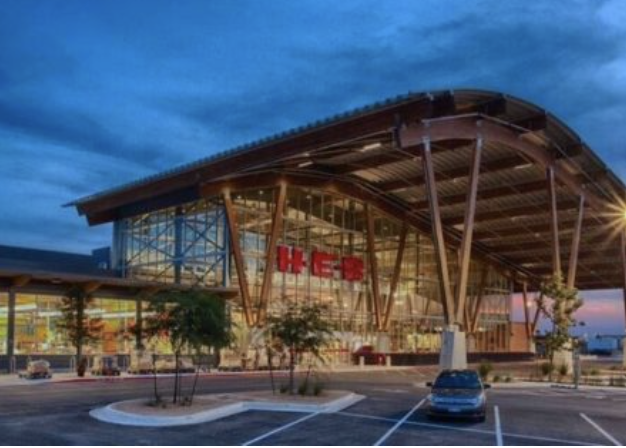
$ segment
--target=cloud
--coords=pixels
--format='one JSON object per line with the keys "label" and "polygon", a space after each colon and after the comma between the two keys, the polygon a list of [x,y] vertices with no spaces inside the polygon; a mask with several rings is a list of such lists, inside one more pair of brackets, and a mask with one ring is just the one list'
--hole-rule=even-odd
{"label": "cloud", "polygon": [[0,221],[3,242],[85,250],[111,242],[108,230],[90,229],[72,211],[59,206],[67,201],[314,120],[407,91],[476,87],[513,94],[541,105],[574,127],[617,172],[626,175],[622,143],[626,138],[626,34],[621,1],[573,1],[568,8],[552,2],[500,1],[366,1],[186,2],[182,5],[156,1],[148,13],[140,2],[24,2],[4,7],[11,12],[0,16],[0,173],[3,179],[0,204],[13,214]]}

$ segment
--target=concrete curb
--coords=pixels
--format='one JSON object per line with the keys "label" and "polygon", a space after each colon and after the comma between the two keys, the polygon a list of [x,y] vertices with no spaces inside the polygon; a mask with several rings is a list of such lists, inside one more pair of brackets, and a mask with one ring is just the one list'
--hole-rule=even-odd
{"label": "concrete curb", "polygon": [[[117,410],[114,403],[104,407],[94,409],[89,412],[91,417],[103,422],[128,426],[151,427],[164,427],[190,425],[210,422],[244,412],[251,411],[293,412],[304,413],[334,413],[348,408],[367,397],[351,393],[325,404],[307,404],[285,403],[266,401],[242,401],[225,405],[218,408],[198,412],[184,416],[168,416],[170,417],[140,415]],[[141,401],[141,399],[124,401],[128,402]]]}
{"label": "concrete curb", "polygon": [[[153,374],[142,374],[132,375],[124,373],[120,376],[107,377],[99,376],[89,376],[80,378],[63,373],[57,373],[50,379],[27,380],[13,375],[0,374],[0,387],[49,384],[64,383],[78,383],[111,382],[130,381],[153,380]],[[326,374],[355,373],[372,373],[392,371],[403,371],[415,369],[417,366],[394,366],[390,367],[382,366],[367,366],[366,368],[354,367],[341,367],[319,370],[319,373]],[[269,372],[266,370],[234,372],[217,371],[201,373],[199,378],[221,378],[244,377],[258,377],[269,376]],[[284,377],[288,375],[288,371],[283,370],[274,372],[275,377]],[[176,374],[158,374],[157,379],[168,378],[173,378]],[[196,373],[184,373],[180,377],[192,377]],[[306,369],[297,369],[295,373],[301,373],[306,372]]]}

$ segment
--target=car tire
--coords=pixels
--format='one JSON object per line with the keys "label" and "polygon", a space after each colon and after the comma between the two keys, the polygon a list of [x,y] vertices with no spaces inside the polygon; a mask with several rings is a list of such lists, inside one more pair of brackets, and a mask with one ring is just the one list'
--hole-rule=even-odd
{"label": "car tire", "polygon": [[482,415],[478,417],[477,416],[476,421],[480,423],[484,423],[486,420],[486,415]]}

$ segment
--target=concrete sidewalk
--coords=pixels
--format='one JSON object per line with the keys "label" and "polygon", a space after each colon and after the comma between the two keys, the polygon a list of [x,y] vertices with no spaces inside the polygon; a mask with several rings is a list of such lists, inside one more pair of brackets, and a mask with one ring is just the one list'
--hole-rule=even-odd
{"label": "concrete sidewalk", "polygon": [[[29,385],[33,386],[52,383],[85,382],[109,382],[142,380],[149,380],[153,379],[153,375],[149,374],[131,374],[123,373],[119,376],[94,376],[88,373],[83,377],[78,377],[74,372],[53,372],[52,378],[48,379],[29,379],[21,378],[16,374],[0,374],[0,387]],[[359,373],[393,371],[408,371],[420,369],[418,367],[412,366],[368,366],[364,367],[354,366],[334,366],[316,370],[322,374],[345,373]],[[248,371],[236,372],[216,371],[200,373],[199,377],[204,378],[214,377],[263,376],[269,376],[269,370],[259,370],[257,371]],[[274,371],[275,377],[284,377],[288,375],[288,371],[284,370]],[[157,374],[157,378],[172,378],[176,374]],[[194,377],[196,373],[181,373],[180,377]],[[295,373],[305,373],[307,369],[303,368],[298,368]]]}

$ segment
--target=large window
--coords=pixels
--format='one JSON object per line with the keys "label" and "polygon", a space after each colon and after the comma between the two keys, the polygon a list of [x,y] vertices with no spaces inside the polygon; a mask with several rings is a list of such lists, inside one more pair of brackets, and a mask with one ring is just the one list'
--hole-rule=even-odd
{"label": "large window", "polygon": [[8,324],[8,294],[0,292],[0,356],[7,353]]}
{"label": "large window", "polygon": [[[26,294],[17,294],[16,298],[15,339],[15,351],[16,355],[25,354],[74,354],[75,350],[67,339],[65,332],[59,326],[62,298],[58,296]],[[129,330],[135,322],[135,301],[130,301],[99,298],[95,300],[93,304],[87,311],[89,318],[102,318],[103,326],[98,342],[85,348],[85,354],[105,354],[128,353],[135,342]],[[0,323],[4,319],[0,313]]]}
{"label": "large window", "polygon": [[[328,318],[332,320],[338,333],[354,344],[369,344],[377,338],[371,256],[376,258],[380,311],[382,319],[387,309],[391,309],[388,328],[393,350],[430,351],[439,349],[439,335],[444,325],[443,311],[433,246],[430,237],[410,227],[404,228],[401,222],[360,201],[334,193],[310,188],[288,187],[283,211],[283,224],[278,236],[276,256],[272,261],[272,286],[268,299],[268,314],[280,315],[289,304],[318,303],[328,306]],[[238,272],[230,261],[230,240],[222,199],[216,197],[120,221],[116,247],[122,247],[124,275],[140,279],[214,286],[225,284],[236,285]],[[259,308],[265,274],[268,248],[279,195],[278,188],[251,188],[231,193],[253,314]],[[472,259],[468,286],[466,319],[472,319],[477,308],[481,317],[476,331],[488,332],[507,322],[510,292],[509,281],[494,269]],[[456,289],[458,255],[450,249],[448,259],[452,291]],[[404,249],[394,296],[390,298],[399,250],[404,234]],[[235,303],[232,308],[236,320],[241,310]],[[372,242],[367,236],[371,226]]]}
{"label": "large window", "polygon": [[115,245],[119,250],[119,259],[115,261],[124,276],[145,280],[167,283],[198,284],[209,286],[218,286],[224,283],[228,263],[226,223],[224,209],[218,201],[205,200],[181,206],[167,209],[123,220],[116,224],[117,231]]}

